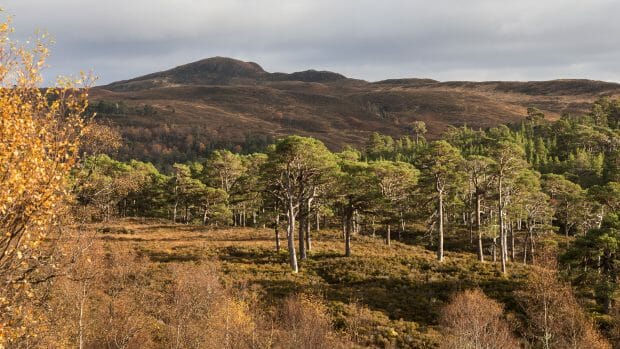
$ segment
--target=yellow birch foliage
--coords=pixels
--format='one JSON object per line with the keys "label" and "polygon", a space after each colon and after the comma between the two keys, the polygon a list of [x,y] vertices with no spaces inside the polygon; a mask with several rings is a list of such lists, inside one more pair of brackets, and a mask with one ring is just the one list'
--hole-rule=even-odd
{"label": "yellow birch foliage", "polygon": [[36,282],[33,278],[40,266],[47,263],[41,245],[58,218],[62,204],[67,197],[67,175],[77,160],[80,137],[83,126],[82,116],[87,104],[86,89],[77,87],[82,81],[59,80],[56,88],[41,88],[42,78],[40,73],[49,54],[48,46],[49,40],[42,34],[30,44],[22,45],[11,39],[12,28],[9,20],[0,24],[0,348],[7,341],[26,332],[28,328],[27,304],[33,296],[29,283]]}

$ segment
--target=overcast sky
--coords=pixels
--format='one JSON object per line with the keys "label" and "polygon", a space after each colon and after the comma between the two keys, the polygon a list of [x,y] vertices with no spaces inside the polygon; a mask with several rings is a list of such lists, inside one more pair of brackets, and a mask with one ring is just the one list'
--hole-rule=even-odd
{"label": "overcast sky", "polygon": [[73,74],[82,70],[93,70],[102,84],[162,70],[212,56],[224,56],[257,62],[266,70],[288,72],[310,69],[329,70],[370,81],[400,77],[424,77],[444,80],[542,80],[560,78],[586,78],[620,82],[620,1],[612,0],[337,0],[4,0],[1,6],[14,17],[16,36],[24,40],[38,29],[46,29],[56,40],[46,77]]}

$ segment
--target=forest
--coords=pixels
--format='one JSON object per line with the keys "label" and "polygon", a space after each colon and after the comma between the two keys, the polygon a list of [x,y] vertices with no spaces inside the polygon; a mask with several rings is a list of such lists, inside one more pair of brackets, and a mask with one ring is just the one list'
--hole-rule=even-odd
{"label": "forest", "polygon": [[0,56],[0,234],[0,348],[163,348],[619,348],[620,324],[618,265],[620,257],[620,100],[603,97],[593,103],[588,113],[549,120],[540,109],[529,108],[521,123],[477,130],[465,126],[448,128],[439,139],[426,139],[426,125],[420,121],[410,124],[410,134],[399,139],[373,132],[363,148],[347,147],[333,152],[317,139],[293,135],[277,139],[259,152],[244,155],[221,148],[202,154],[204,160],[159,166],[136,160],[122,161],[115,158],[124,141],[113,126],[99,122],[88,104],[89,76],[60,81],[57,88],[38,89],[47,52],[45,37],[31,49],[9,43],[10,25],[0,26],[4,54]]}
{"label": "forest", "polygon": [[[291,272],[300,272],[299,260],[312,259],[313,234],[323,229],[336,229],[341,232],[343,257],[356,255],[355,236],[365,235],[380,238],[389,247],[393,240],[407,242],[412,229],[422,233],[421,244],[436,252],[436,260],[441,263],[446,258],[444,236],[448,233],[465,235],[464,243],[476,253],[479,263],[494,263],[505,276],[516,263],[557,269],[557,278],[570,281],[589,314],[597,319],[596,326],[607,332],[615,326],[614,303],[618,288],[617,271],[620,183],[618,178],[620,101],[602,98],[594,103],[587,115],[565,115],[557,121],[548,121],[540,110],[531,107],[522,123],[475,131],[465,126],[449,128],[439,140],[426,141],[424,122],[411,124],[411,135],[395,140],[377,133],[371,134],[364,149],[347,148],[334,153],[316,139],[294,136],[282,138],[259,153],[240,155],[227,150],[214,150],[204,161],[172,164],[170,173],[162,173],[151,164],[138,161],[119,162],[105,154],[89,156],[70,174],[74,183],[78,216],[85,221],[108,221],[121,217],[149,217],[167,219],[174,223],[214,227],[272,228],[274,253],[286,251]],[[112,136],[112,146],[121,140]],[[553,249],[553,257],[544,254]]]}
{"label": "forest", "polygon": [[[579,243],[591,238],[594,230],[613,230],[620,187],[617,169],[620,162],[618,127],[620,120],[620,101],[600,98],[587,115],[565,115],[557,121],[547,121],[540,110],[531,107],[522,124],[479,130],[462,127],[448,129],[440,140],[426,142],[424,122],[416,122],[410,126],[412,135],[397,140],[375,133],[371,135],[364,149],[346,148],[340,152],[332,152],[316,139],[297,136],[286,137],[266,147],[265,152],[242,155],[226,150],[214,150],[204,161],[171,164],[169,173],[163,173],[151,164],[134,160],[126,162],[117,161],[106,154],[89,155],[71,173],[78,209],[85,219],[104,221],[117,217],[152,217],[169,219],[175,223],[215,226],[271,226],[276,230],[275,245],[280,246],[278,228],[285,225],[291,257],[291,267],[295,270],[293,242],[298,227],[299,253],[302,260],[311,242],[310,230],[324,225],[341,227],[345,241],[350,241],[350,235],[362,232],[383,235],[388,245],[395,231],[400,237],[410,222],[424,223],[430,243],[437,246],[438,260],[442,260],[444,226],[467,230],[476,241],[480,262],[489,256],[502,262],[502,272],[506,272],[505,261],[516,258],[515,234],[525,233],[520,249],[524,262],[531,261],[538,236],[550,233],[579,238]],[[107,137],[108,152],[123,141],[106,126],[98,125],[97,138]],[[350,254],[351,245],[346,242],[345,253]]]}

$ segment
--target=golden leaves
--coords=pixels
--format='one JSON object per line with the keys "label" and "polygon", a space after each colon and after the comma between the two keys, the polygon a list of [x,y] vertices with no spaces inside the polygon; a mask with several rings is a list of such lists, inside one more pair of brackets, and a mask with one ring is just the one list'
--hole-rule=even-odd
{"label": "golden leaves", "polygon": [[[4,342],[29,334],[19,328],[31,328],[32,316],[18,307],[6,308],[13,304],[27,304],[27,299],[35,297],[28,285],[26,272],[31,272],[42,254],[41,243],[58,217],[56,212],[67,197],[67,179],[69,172],[76,162],[83,125],[82,115],[87,105],[85,89],[70,79],[62,79],[55,88],[40,88],[42,70],[49,55],[47,35],[43,34],[33,41],[31,48],[19,45],[12,41],[9,35],[13,30],[9,21],[0,23],[0,282],[0,292],[8,301],[0,301],[0,349]],[[88,81],[88,77],[80,76],[80,82]],[[5,285],[14,285],[16,289]]]}

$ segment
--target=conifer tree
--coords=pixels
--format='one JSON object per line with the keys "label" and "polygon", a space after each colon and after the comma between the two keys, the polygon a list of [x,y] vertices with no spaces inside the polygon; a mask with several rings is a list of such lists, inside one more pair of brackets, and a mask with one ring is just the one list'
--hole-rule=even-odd
{"label": "conifer tree", "polygon": [[427,182],[426,186],[432,186],[436,193],[437,199],[438,232],[439,240],[437,254],[437,259],[441,262],[444,258],[444,199],[450,187],[460,180],[462,176],[461,168],[463,160],[458,149],[454,147],[445,141],[436,141],[431,143],[419,163]]}

